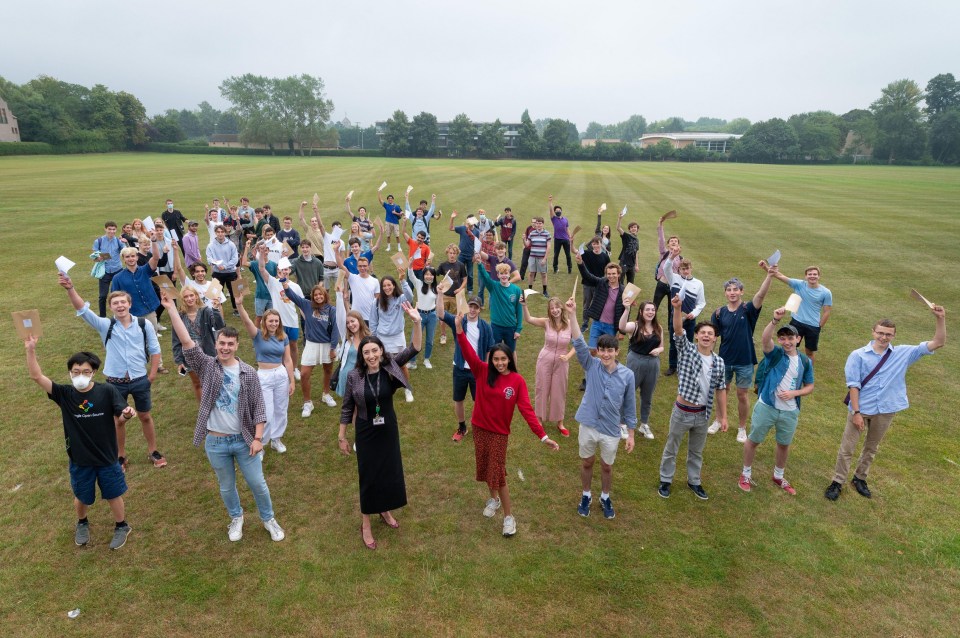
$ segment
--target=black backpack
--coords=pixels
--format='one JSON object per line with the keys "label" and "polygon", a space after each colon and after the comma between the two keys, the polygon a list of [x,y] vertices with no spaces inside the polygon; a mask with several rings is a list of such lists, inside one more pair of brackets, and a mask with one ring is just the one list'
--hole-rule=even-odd
{"label": "black backpack", "polygon": [[[146,320],[142,317],[137,317],[137,322],[141,330],[143,338],[143,345],[147,363],[147,368],[149,369],[150,354],[148,350],[146,330],[145,331]],[[115,318],[111,318],[109,327],[104,340],[104,347],[106,348],[107,343],[110,339],[117,321]]]}

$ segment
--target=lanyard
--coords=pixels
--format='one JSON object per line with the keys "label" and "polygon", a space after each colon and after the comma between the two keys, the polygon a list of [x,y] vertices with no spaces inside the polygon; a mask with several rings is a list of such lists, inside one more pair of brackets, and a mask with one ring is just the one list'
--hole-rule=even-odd
{"label": "lanyard", "polygon": [[366,383],[371,390],[374,394],[375,399],[376,403],[375,410],[375,416],[379,418],[380,410],[380,404],[379,397],[381,376],[378,370],[376,375],[377,379],[376,387],[374,387],[369,378],[370,374],[366,375]]}

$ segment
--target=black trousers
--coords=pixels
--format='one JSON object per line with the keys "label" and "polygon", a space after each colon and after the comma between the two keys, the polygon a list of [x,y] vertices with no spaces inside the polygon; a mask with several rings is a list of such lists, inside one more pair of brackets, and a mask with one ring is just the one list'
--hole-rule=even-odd
{"label": "black trousers", "polygon": [[553,271],[557,273],[560,250],[562,249],[565,254],[568,273],[572,273],[572,264],[570,250],[570,240],[556,239],[554,243],[553,266]]}

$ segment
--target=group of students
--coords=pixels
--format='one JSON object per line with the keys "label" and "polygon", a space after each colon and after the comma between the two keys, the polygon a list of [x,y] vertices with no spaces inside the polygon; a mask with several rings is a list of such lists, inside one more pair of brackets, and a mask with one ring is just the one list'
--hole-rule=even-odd
{"label": "group of students", "polygon": [[[67,361],[72,385],[56,385],[40,371],[34,338],[26,343],[29,374],[61,408],[78,520],[75,539],[79,546],[89,542],[88,512],[98,483],[117,520],[111,548],[123,546],[130,531],[124,513],[125,424],[135,413],[141,421],[151,462],[158,468],[167,464],[156,443],[150,386],[162,369],[157,317],[165,309],[171,318],[174,359],[181,375],[189,375],[199,407],[193,444],[203,443],[229,516],[228,538],[241,540],[244,520],[236,485],[236,465],[252,491],[262,523],[274,540],[283,540],[262,469],[264,447],[283,453],[289,400],[299,380],[304,398],[302,418],[312,415],[313,367],[323,366],[321,402],[336,408],[332,393],[342,397],[338,447],[350,455],[348,429],[353,425],[360,487],[361,535],[364,545],[375,550],[371,515],[394,529],[400,525],[391,512],[407,504],[394,395],[402,389],[406,402],[414,401],[411,374],[420,351],[429,370],[436,327],[453,332],[452,391],[457,427],[452,438],[459,443],[467,435],[465,397],[470,391],[477,480],[488,485],[484,517],[503,511],[503,536],[517,533],[504,469],[510,424],[516,408],[545,446],[560,449],[543,427],[553,423],[563,438],[571,434],[565,423],[570,361],[575,356],[583,371],[582,396],[576,415],[582,486],[578,514],[591,514],[593,464],[600,457],[602,514],[613,519],[612,470],[621,439],[632,452],[635,430],[653,440],[650,416],[663,351],[669,347],[668,376],[677,375],[678,387],[660,464],[660,497],[670,497],[680,445],[687,435],[687,484],[697,498],[708,499],[700,477],[706,436],[727,428],[727,385],[736,380],[740,441],[746,445],[738,487],[751,492],[755,451],[773,429],[777,446],[772,482],[790,494],[797,492],[783,475],[803,398],[814,390],[813,364],[820,329],[829,317],[833,295],[819,283],[819,267],[808,268],[803,281],[782,276],[774,259],[759,262],[766,275],[754,297],[745,303],[742,281],[734,277],[724,284],[726,304],[698,322],[706,303],[703,283],[694,278],[677,236],[664,237],[665,214],[657,225],[658,249],[653,300],[639,301],[631,281],[640,269],[638,223],[616,224],[623,246],[616,262],[600,207],[594,237],[573,250],[583,287],[583,313],[578,318],[575,298],[548,297],[545,317],[533,317],[527,304],[536,273],[541,273],[546,298],[546,248],[555,238],[554,271],[561,251],[569,253],[577,231],[569,232],[561,207],[547,200],[556,235],[541,242],[543,219],[535,216],[522,235],[525,255],[519,272],[510,258],[517,222],[509,208],[494,221],[481,210],[456,226],[457,212],[449,214],[449,228],[460,240],[445,247],[445,260],[435,268],[428,223],[443,214],[424,199],[414,211],[378,194],[387,225],[370,221],[363,206],[353,216],[350,191],[345,204],[351,219],[348,235],[339,220],[325,227],[315,201],[309,222],[300,207],[301,236],[284,217],[285,238],[278,240],[267,206],[245,212],[206,207],[208,265],[191,254],[198,223],[185,220],[170,200],[150,231],[131,223],[129,236],[118,239],[113,221],[94,243],[94,260],[108,263],[100,279],[100,316],[95,315],[64,273],[59,279],[78,315],[97,331],[106,354],[102,367],[107,383],[92,382],[101,358],[90,351],[79,352]],[[945,343],[944,308],[931,306],[938,322],[934,339],[918,346],[890,346],[896,327],[886,319],[874,325],[874,341],[851,354],[846,367],[850,414],[827,499],[838,498],[861,432],[867,430],[867,440],[852,483],[860,494],[868,497],[867,471],[894,413],[907,407],[904,377],[908,366]],[[785,325],[786,308],[777,308],[762,333],[763,360],[758,362],[752,336],[772,279],[781,279],[803,300]],[[544,344],[537,356],[533,403],[514,351],[525,324],[544,330]],[[228,298],[205,278],[209,267],[226,290],[254,350],[256,369],[236,358],[241,332],[225,323],[221,306]],[[380,279],[372,274],[372,260],[384,236],[405,238]],[[242,302],[251,290],[238,274],[248,268],[256,283],[253,319]],[[668,298],[669,344],[656,317],[663,298]],[[159,288],[155,275],[168,274],[181,289]],[[229,219],[249,220],[238,240]],[[628,340],[626,365],[618,363],[621,337]],[[518,285],[527,266],[533,276],[526,292]],[[485,290],[489,295],[490,321],[481,317]],[[750,412],[747,391],[755,385],[758,398]],[[478,294],[474,294],[472,270],[476,263]],[[301,330],[306,334],[302,357],[298,346]],[[160,271],[161,257],[171,266]]]}

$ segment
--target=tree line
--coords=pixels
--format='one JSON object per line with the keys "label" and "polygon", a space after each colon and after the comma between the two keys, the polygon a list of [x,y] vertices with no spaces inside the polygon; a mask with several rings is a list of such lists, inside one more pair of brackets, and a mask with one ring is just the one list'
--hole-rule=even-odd
{"label": "tree line", "polygon": [[[323,79],[308,75],[271,78],[249,74],[225,79],[218,88],[231,107],[221,112],[204,100],[194,109],[170,109],[150,117],[137,97],[124,91],[115,92],[100,84],[89,88],[44,75],[19,86],[0,77],[0,93],[18,118],[22,140],[46,143],[64,152],[95,152],[143,149],[150,141],[206,145],[210,136],[217,134],[237,135],[242,143],[260,145],[277,153],[300,154],[314,147],[380,149],[384,155],[394,157],[505,157],[625,161],[641,159],[652,160],[775,162],[830,162],[873,157],[876,162],[960,164],[960,84],[950,72],[933,77],[922,90],[914,80],[902,79],[888,84],[871,105],[839,115],[824,110],[752,123],[744,117],[729,121],[704,116],[692,122],[676,116],[650,123],[640,114],[614,124],[589,123],[582,135],[574,123],[564,119],[533,119],[525,109],[507,147],[502,121],[476,124],[463,112],[445,126],[445,147],[439,147],[440,127],[436,116],[424,111],[410,118],[401,110],[395,110],[379,132],[372,123],[363,128],[346,120],[331,122],[334,103],[325,96]],[[713,153],[692,145],[678,150],[668,139],[642,149],[636,144],[645,132],[671,133],[694,131],[743,135],[728,154]],[[581,145],[581,139],[597,140],[593,145]]]}

